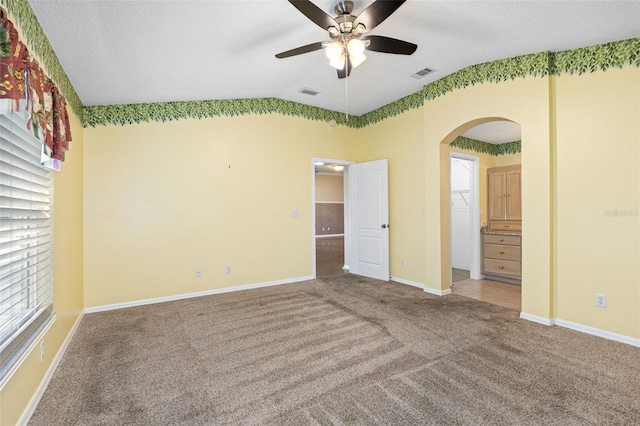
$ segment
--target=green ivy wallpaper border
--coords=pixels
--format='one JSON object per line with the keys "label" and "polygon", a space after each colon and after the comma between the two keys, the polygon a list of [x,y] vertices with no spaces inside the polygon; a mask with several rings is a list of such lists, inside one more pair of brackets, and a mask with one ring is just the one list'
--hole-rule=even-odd
{"label": "green ivy wallpaper border", "polygon": [[74,112],[82,122],[83,116],[83,105],[79,97],[57,57],[35,15],[27,0],[0,0],[0,6],[7,11],[10,18],[19,29],[24,39],[23,41],[27,46],[36,56],[40,62],[41,67],[45,70],[48,76],[56,85],[64,96]]}
{"label": "green ivy wallpaper border", "polygon": [[273,98],[257,98],[250,99],[186,101],[139,104],[126,104],[84,107],[84,127],[94,127],[100,125],[123,125],[154,121],[163,122],[188,118],[197,119],[225,116],[229,117],[255,114],[259,115],[274,113],[327,122],[333,120],[342,125],[350,125],[351,120],[358,117],[349,117],[348,121],[345,114],[294,102]]}
{"label": "green ivy wallpaper border", "polygon": [[521,152],[521,141],[519,140],[505,143],[497,145],[462,136],[458,136],[450,145],[452,147],[472,151],[478,153],[482,153],[496,156],[510,154],[516,154]]}
{"label": "green ivy wallpaper border", "polygon": [[591,73],[599,71],[605,71],[611,68],[616,68],[620,69],[626,66],[631,66],[640,67],[640,38],[634,38],[625,40],[570,50],[551,53],[550,72],[552,75],[557,76],[564,74],[578,74]]}

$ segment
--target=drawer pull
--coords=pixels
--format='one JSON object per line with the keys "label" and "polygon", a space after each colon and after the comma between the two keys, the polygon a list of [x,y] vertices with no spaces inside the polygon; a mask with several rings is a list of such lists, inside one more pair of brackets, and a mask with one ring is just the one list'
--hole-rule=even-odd
{"label": "drawer pull", "polygon": [[504,266],[498,266],[498,268],[502,270],[503,268],[504,270]]}
{"label": "drawer pull", "polygon": [[499,238],[498,240],[499,242],[503,242],[505,240],[503,238]]}
{"label": "drawer pull", "polygon": [[504,227],[505,228],[509,228],[509,225],[505,224]]}
{"label": "drawer pull", "polygon": [[502,251],[499,251],[499,254],[503,254],[506,252]]}

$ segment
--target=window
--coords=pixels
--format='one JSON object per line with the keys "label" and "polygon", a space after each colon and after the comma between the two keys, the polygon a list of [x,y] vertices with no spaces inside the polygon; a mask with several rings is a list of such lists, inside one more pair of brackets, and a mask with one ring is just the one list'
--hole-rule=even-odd
{"label": "window", "polygon": [[0,114],[0,384],[9,376],[43,328],[52,321],[53,264],[52,257],[53,224],[52,219],[52,171],[42,166],[43,145],[26,127],[28,116],[24,108],[19,112]]}

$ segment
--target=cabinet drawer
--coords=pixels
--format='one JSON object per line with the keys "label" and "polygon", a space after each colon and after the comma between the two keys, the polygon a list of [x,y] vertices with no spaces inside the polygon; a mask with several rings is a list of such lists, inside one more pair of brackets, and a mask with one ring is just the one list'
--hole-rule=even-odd
{"label": "cabinet drawer", "polygon": [[483,253],[485,258],[489,258],[507,260],[517,261],[519,262],[521,258],[521,248],[517,246],[499,245],[489,244],[484,244],[484,249]]}
{"label": "cabinet drawer", "polygon": [[522,221],[498,221],[494,220],[489,222],[490,229],[498,231],[520,232],[522,229]]}
{"label": "cabinet drawer", "polygon": [[506,275],[516,277],[521,277],[521,263],[514,261],[484,258],[484,273],[502,275]]}
{"label": "cabinet drawer", "polygon": [[483,234],[483,239],[484,243],[492,244],[507,245],[512,245],[521,246],[521,236],[513,235],[486,234]]}

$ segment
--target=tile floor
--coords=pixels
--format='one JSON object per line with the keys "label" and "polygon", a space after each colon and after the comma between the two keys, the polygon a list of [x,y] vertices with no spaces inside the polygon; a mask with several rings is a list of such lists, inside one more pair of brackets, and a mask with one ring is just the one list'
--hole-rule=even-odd
{"label": "tile floor", "polygon": [[463,296],[502,306],[519,311],[521,311],[521,286],[488,280],[473,280],[469,279],[453,283],[451,287],[452,293]]}

